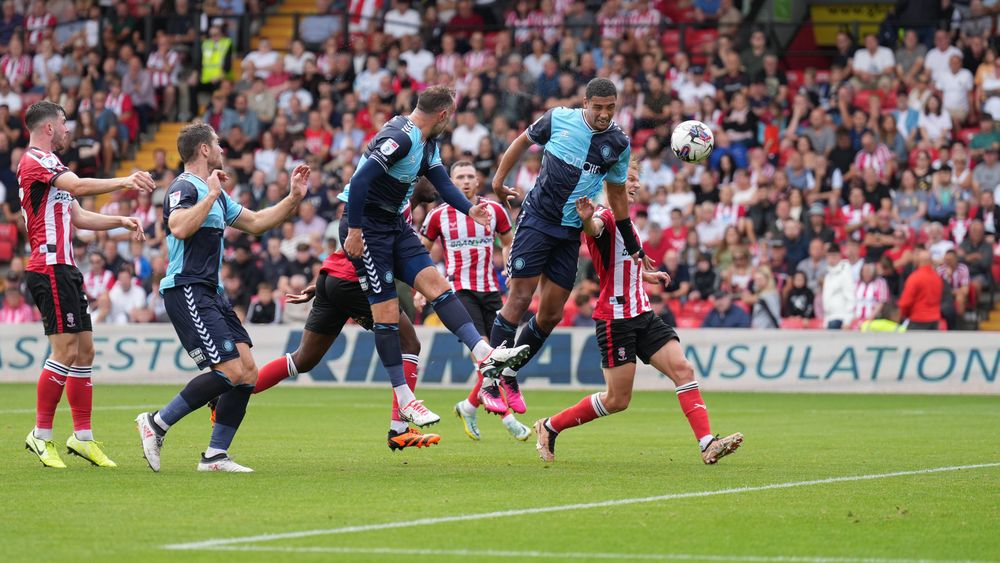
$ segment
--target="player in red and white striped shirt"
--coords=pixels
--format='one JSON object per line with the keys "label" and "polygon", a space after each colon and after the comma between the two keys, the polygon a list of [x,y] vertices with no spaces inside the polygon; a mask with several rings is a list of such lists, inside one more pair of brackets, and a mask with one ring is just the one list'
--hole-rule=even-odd
{"label": "player in red and white striped shirt", "polygon": [[[712,435],[707,410],[691,365],[685,357],[675,330],[664,323],[660,317],[653,314],[643,284],[669,282],[669,276],[663,272],[642,271],[642,262],[635,262],[627,253],[622,235],[617,228],[614,216],[610,209],[598,208],[587,198],[580,198],[576,204],[592,259],[600,281],[600,294],[594,317],[607,390],[586,397],[577,404],[549,418],[538,420],[534,426],[538,439],[536,447],[543,461],[554,461],[555,438],[564,430],[625,409],[630,401],[635,373],[637,357],[664,373],[674,382],[678,399],[700,446],[703,463],[713,464],[739,447],[743,438],[740,432],[720,439]],[[634,202],[636,193],[640,190],[637,166],[630,166],[626,184],[630,202]]]}
{"label": "player in red and white striped shirt", "polygon": [[[488,226],[480,225],[448,204],[442,204],[428,214],[421,232],[424,245],[429,250],[440,240],[444,248],[446,276],[452,284],[458,298],[466,308],[480,334],[487,337],[502,303],[498,279],[493,263],[494,241],[499,236],[505,263],[513,238],[511,222],[505,208],[497,202],[486,201],[492,218]],[[473,440],[480,440],[476,413],[481,403],[480,395],[484,377],[478,373],[477,381],[468,397],[454,406],[454,413],[464,421],[466,434]],[[480,203],[479,192],[480,185],[473,162],[461,160],[452,165],[450,173],[453,182],[475,206]],[[509,409],[500,415],[505,426],[514,437],[520,440],[527,440],[531,433],[530,428],[520,423]]]}
{"label": "player in red and white striped shirt", "polygon": [[53,441],[52,421],[65,386],[72,413],[74,432],[67,441],[69,451],[101,467],[115,467],[94,441],[91,426],[92,395],[91,376],[94,351],[91,321],[81,273],[75,264],[72,246],[72,229],[105,230],[123,227],[135,232],[137,240],[145,240],[142,226],[135,218],[103,215],[82,209],[74,197],[91,196],[123,189],[153,190],[154,182],[148,172],[138,172],[126,178],[100,179],[82,179],[63,165],[54,152],[68,149],[70,138],[64,110],[51,101],[42,101],[31,106],[25,114],[25,124],[30,133],[29,145],[17,167],[22,212],[27,228],[31,252],[26,268],[26,283],[41,314],[52,351],[39,377],[37,393],[36,426],[26,437],[26,446],[45,466],[65,468]]}

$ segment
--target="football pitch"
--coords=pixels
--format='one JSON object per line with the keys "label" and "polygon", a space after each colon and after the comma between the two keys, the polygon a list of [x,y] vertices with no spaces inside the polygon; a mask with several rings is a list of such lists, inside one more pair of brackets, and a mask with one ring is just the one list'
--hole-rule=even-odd
{"label": "football pitch", "polygon": [[[45,469],[23,449],[24,437],[33,425],[34,385],[0,385],[0,561],[390,561],[590,561],[905,562],[921,560],[1000,560],[1000,452],[996,434],[1000,424],[1000,397],[750,394],[705,392],[715,433],[744,432],[744,447],[715,466],[703,466],[694,440],[672,392],[637,392],[628,411],[565,432],[558,440],[556,463],[543,464],[536,455],[533,436],[526,444],[513,440],[495,417],[480,414],[481,443],[471,442],[449,410],[464,394],[459,390],[417,390],[443,421],[429,430],[442,434],[441,445],[392,453],[385,444],[390,394],[388,389],[279,387],[254,397],[231,454],[256,474],[199,474],[194,469],[210,432],[207,410],[197,411],[169,431],[160,474],[151,473],[142,457],[133,420],[137,413],[166,403],[181,386],[97,386],[93,428],[119,469],[101,470],[61,451],[67,470]],[[577,402],[584,392],[529,390],[525,424]],[[65,397],[56,418],[56,440],[64,442],[71,429]]]}

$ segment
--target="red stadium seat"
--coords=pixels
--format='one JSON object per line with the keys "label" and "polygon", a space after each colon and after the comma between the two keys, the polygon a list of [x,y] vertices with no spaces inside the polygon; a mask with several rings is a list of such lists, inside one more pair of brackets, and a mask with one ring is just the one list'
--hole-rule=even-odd
{"label": "red stadium seat", "polygon": [[974,127],[972,128],[964,128],[959,131],[956,136],[955,139],[961,141],[966,144],[970,143],[974,135],[979,132],[979,128]]}
{"label": "red stadium seat", "polygon": [[805,328],[814,329],[820,329],[824,328],[824,324],[822,319],[815,318],[809,320]]}
{"label": "red stadium seat", "polygon": [[641,129],[636,131],[632,138],[632,146],[636,148],[643,147],[646,142],[656,131],[652,129]]}
{"label": "red stadium seat", "polygon": [[692,63],[697,64],[705,64],[708,59],[708,55],[706,51],[706,47],[710,48],[717,42],[718,36],[718,29],[687,29],[685,36],[685,46]]}
{"label": "red stadium seat", "polygon": [[681,50],[681,36],[679,30],[675,29],[666,29],[661,37],[661,45],[663,48],[666,55],[672,56]]}
{"label": "red stadium seat", "polygon": [[799,317],[794,317],[792,318],[783,318],[781,321],[781,329],[801,329],[805,328],[805,320]]}
{"label": "red stadium seat", "polygon": [[675,318],[681,317],[682,311],[682,305],[678,299],[672,299],[667,301],[667,306],[673,314]]}

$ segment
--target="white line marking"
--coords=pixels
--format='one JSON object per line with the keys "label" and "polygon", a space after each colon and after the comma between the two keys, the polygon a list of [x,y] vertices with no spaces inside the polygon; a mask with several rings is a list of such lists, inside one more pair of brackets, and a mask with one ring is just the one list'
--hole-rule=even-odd
{"label": "white line marking", "polygon": [[311,553],[422,556],[439,556],[470,557],[478,559],[493,558],[511,558],[515,560],[527,558],[553,558],[579,560],[595,559],[616,560],[680,560],[763,563],[771,562],[788,563],[990,563],[988,562],[918,559],[837,557],[783,556],[735,556],[719,555],[640,553],[560,552],[491,550],[472,550],[458,549],[450,550],[432,549],[364,548],[342,547],[281,547],[259,546],[222,546],[207,549],[214,551],[296,553]]}
{"label": "white line marking", "polygon": [[749,486],[717,490],[669,494],[593,502],[467,514],[334,528],[230,538],[213,539],[197,542],[164,545],[163,549],[176,550],[197,550],[229,545],[328,535],[354,533],[423,526],[445,523],[470,521],[536,514],[638,504],[681,499],[706,497],[751,492],[785,489],[837,483],[949,472],[963,470],[1000,467],[1000,462],[952,466],[877,474],[836,477],[814,480],[789,482],[758,486]]}

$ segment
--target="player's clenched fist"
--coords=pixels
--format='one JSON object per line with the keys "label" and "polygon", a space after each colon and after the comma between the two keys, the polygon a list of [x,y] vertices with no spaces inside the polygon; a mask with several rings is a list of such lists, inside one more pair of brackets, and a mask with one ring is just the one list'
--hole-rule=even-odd
{"label": "player's clenched fist", "polygon": [[155,183],[149,172],[143,171],[138,171],[127,177],[126,184],[126,189],[135,189],[141,192],[151,192],[155,187]]}

